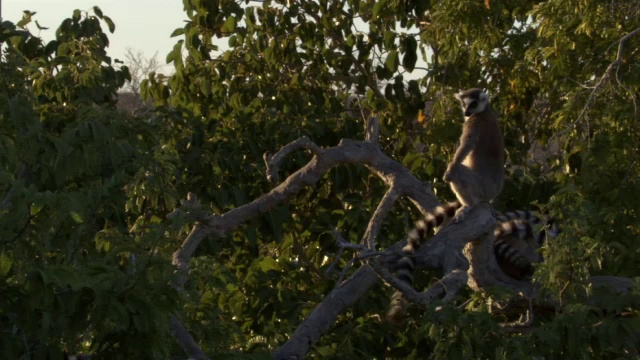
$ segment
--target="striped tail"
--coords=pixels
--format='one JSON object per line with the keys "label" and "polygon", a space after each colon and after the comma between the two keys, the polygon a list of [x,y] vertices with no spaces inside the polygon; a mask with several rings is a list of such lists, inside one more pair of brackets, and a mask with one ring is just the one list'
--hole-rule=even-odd
{"label": "striped tail", "polygon": [[[407,244],[402,249],[403,256],[398,262],[395,274],[399,281],[403,282],[410,286],[413,284],[413,278],[415,270],[415,254],[427,238],[430,232],[454,217],[456,212],[462,205],[456,201],[436,207],[431,213],[426,214],[424,219],[418,221],[415,226],[409,233],[407,239]],[[391,302],[390,309],[387,314],[387,319],[392,322],[398,322],[405,318],[408,303],[401,292],[396,290],[392,297]]]}
{"label": "striped tail", "polygon": [[542,223],[541,219],[529,212],[520,212],[523,218],[515,218],[511,217],[511,220],[497,224],[494,233],[494,254],[498,264],[503,272],[510,277],[519,280],[530,280],[534,270],[533,264],[544,261],[539,251],[548,237],[558,237],[559,231],[553,219],[547,220],[544,225],[539,231],[535,232],[534,226]]}
{"label": "striped tail", "polygon": [[[532,264],[543,260],[538,251],[548,236],[553,237],[557,236],[559,232],[552,219],[547,221],[545,226],[538,232],[534,234],[534,226],[542,223],[541,219],[532,212],[528,211],[514,211],[496,214],[498,223],[494,231],[494,253],[501,269],[506,275],[519,280],[530,278],[534,269]],[[407,243],[402,250],[403,256],[398,262],[395,275],[399,280],[410,286],[413,284],[415,268],[415,254],[427,238],[431,230],[437,228],[455,216],[456,212],[462,205],[458,202],[452,202],[435,208],[433,212],[426,215],[424,219],[417,222],[415,227],[408,234]],[[396,290],[391,299],[390,309],[386,316],[388,321],[397,323],[404,319],[409,305],[402,292]]]}

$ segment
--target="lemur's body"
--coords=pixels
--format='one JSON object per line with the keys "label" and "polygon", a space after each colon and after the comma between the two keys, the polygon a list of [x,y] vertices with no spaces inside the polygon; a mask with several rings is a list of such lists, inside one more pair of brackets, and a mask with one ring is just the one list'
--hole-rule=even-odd
{"label": "lemur's body", "polygon": [[475,205],[482,202],[490,202],[498,196],[502,189],[504,181],[504,162],[505,156],[504,141],[498,120],[497,114],[492,108],[487,94],[480,89],[474,88],[455,95],[462,107],[465,119],[459,144],[453,159],[449,164],[443,178],[450,186],[459,201],[463,206],[456,220],[461,222],[464,215]]}

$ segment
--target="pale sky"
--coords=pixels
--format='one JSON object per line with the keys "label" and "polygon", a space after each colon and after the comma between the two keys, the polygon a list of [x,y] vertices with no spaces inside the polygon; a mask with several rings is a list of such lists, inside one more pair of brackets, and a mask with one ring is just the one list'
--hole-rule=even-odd
{"label": "pale sky", "polygon": [[[150,58],[157,52],[157,58],[161,64],[165,64],[166,55],[181,37],[170,38],[171,33],[177,28],[184,26],[184,22],[187,18],[181,0],[0,0],[3,20],[7,20],[16,23],[21,19],[23,10],[30,10],[38,13],[33,17],[41,26],[50,27],[39,34],[46,41],[52,40],[55,35],[55,31],[64,18],[72,17],[73,9],[88,10],[95,6],[99,6],[105,16],[109,16],[115,24],[116,28],[113,34],[109,33],[105,23],[103,29],[108,36],[111,43],[107,52],[112,58],[124,59],[125,49],[129,47],[135,50],[142,50],[146,57]],[[38,30],[34,21],[28,26],[32,33],[38,35]],[[164,70],[172,71],[169,66]]]}
{"label": "pale sky", "polygon": [[[24,10],[29,10],[37,13],[33,18],[33,22],[28,26],[31,32],[42,37],[46,41],[52,40],[55,36],[55,31],[64,18],[71,17],[74,9],[86,11],[96,6],[100,7],[104,15],[108,16],[114,21],[116,28],[113,34],[109,33],[107,26],[103,22],[103,30],[109,37],[110,45],[107,51],[108,55],[115,59],[125,60],[124,56],[126,48],[142,51],[146,58],[152,58],[157,52],[157,59],[164,67],[159,70],[167,74],[172,73],[173,66],[165,64],[166,56],[181,37],[170,38],[171,33],[177,28],[182,28],[187,17],[183,10],[183,0],[0,0],[3,20],[7,20],[16,23],[21,19]],[[228,39],[213,39],[222,50],[226,49]],[[407,78],[417,78],[424,75],[422,70],[417,69],[411,74],[406,74]],[[50,28],[40,32],[35,24],[36,19],[41,26]],[[416,66],[424,66],[424,62],[420,58]]]}

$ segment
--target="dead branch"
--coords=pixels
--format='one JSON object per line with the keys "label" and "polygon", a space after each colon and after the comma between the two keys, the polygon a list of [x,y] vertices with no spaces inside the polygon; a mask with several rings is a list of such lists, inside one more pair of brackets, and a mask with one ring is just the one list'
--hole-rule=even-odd
{"label": "dead branch", "polygon": [[375,251],[376,247],[376,238],[380,231],[382,223],[400,196],[402,190],[393,184],[385,194],[379,204],[371,218],[363,237],[361,243],[366,245],[370,251]]}
{"label": "dead branch", "polygon": [[370,287],[378,282],[379,278],[373,269],[368,264],[361,267],[352,275],[324,298],[322,302],[318,304],[308,317],[302,322],[294,332],[288,341],[273,353],[274,359],[290,360],[297,359],[303,359],[310,349],[314,342],[327,332],[335,321],[339,314],[343,312],[365,295]]}
{"label": "dead branch", "polygon": [[266,166],[267,179],[273,184],[279,183],[279,177],[278,175],[279,167],[284,158],[294,151],[301,149],[305,149],[316,155],[321,153],[322,151],[318,146],[305,136],[303,136],[280,149],[276,154],[272,155],[266,153],[262,156]]}
{"label": "dead branch", "polygon": [[423,306],[429,306],[434,300],[439,299],[446,303],[451,301],[467,283],[467,274],[465,270],[456,269],[448,273],[441,279],[432,285],[425,291],[421,293],[417,292],[413,287],[399,280],[384,267],[374,263],[370,264],[379,276],[386,282],[402,292],[406,299],[413,303]]}
{"label": "dead branch", "polygon": [[291,175],[268,193],[249,203],[239,207],[219,216],[210,214],[207,221],[196,222],[190,233],[179,248],[173,253],[173,263],[184,275],[188,270],[188,263],[196,249],[204,238],[210,235],[222,236],[227,233],[234,230],[241,224],[254,217],[268,212],[277,206],[288,201],[306,187],[315,185],[332,167],[341,164],[363,164],[381,179],[390,187],[394,186],[398,188],[401,195],[409,197],[425,213],[439,204],[433,193],[427,193],[425,188],[419,180],[400,164],[383,153],[378,146],[367,142],[343,139],[338,146],[318,151],[309,163]]}
{"label": "dead branch", "polygon": [[209,359],[203,351],[199,347],[196,342],[188,331],[182,323],[175,315],[171,315],[170,322],[170,330],[172,335],[182,347],[185,352],[191,359],[200,360],[207,360]]}

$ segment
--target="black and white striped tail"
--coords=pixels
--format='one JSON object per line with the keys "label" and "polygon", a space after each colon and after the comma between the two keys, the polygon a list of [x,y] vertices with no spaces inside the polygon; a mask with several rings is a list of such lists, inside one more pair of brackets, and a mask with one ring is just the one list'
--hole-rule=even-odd
{"label": "black and white striped tail", "polygon": [[[546,221],[544,226],[539,231],[535,232],[534,226],[542,223],[541,219],[529,212],[516,212],[523,217],[519,218],[511,216],[509,221],[502,222],[497,225],[494,231],[494,254],[498,264],[503,272],[510,277],[519,280],[529,280],[534,271],[533,264],[543,260],[538,250],[543,246],[547,237],[555,237],[559,234],[559,230],[552,219]],[[506,214],[514,214],[515,212]]]}
{"label": "black and white striped tail", "polygon": [[[548,220],[542,230],[534,234],[534,226],[542,222],[540,218],[530,211],[511,211],[513,212],[497,213],[496,217],[498,222],[494,231],[494,253],[501,269],[510,277],[521,280],[529,278],[534,271],[532,263],[536,262],[531,256],[527,257],[521,249],[526,248],[536,254],[538,249],[543,245],[547,236],[555,237],[560,232],[555,226],[553,220]],[[424,219],[417,222],[415,227],[408,233],[407,244],[402,250],[403,256],[398,262],[395,276],[401,281],[409,285],[413,284],[415,268],[415,254],[426,239],[431,231],[455,216],[456,212],[462,205],[458,202],[452,202],[435,208],[433,212],[426,215]],[[398,322],[405,318],[408,304],[401,291],[396,291],[392,296],[390,308],[387,314],[387,319],[392,322]]]}
{"label": "black and white striped tail", "polygon": [[[409,285],[413,284],[415,268],[415,254],[428,237],[431,231],[440,226],[450,219],[454,217],[456,212],[462,205],[457,201],[436,207],[431,213],[425,215],[425,218],[416,222],[415,226],[409,233],[407,237],[407,244],[402,249],[403,256],[398,262],[394,275],[401,281]],[[390,309],[387,314],[387,320],[394,322],[398,322],[406,316],[406,310],[408,304],[401,291],[396,291],[393,295],[391,301]]]}

